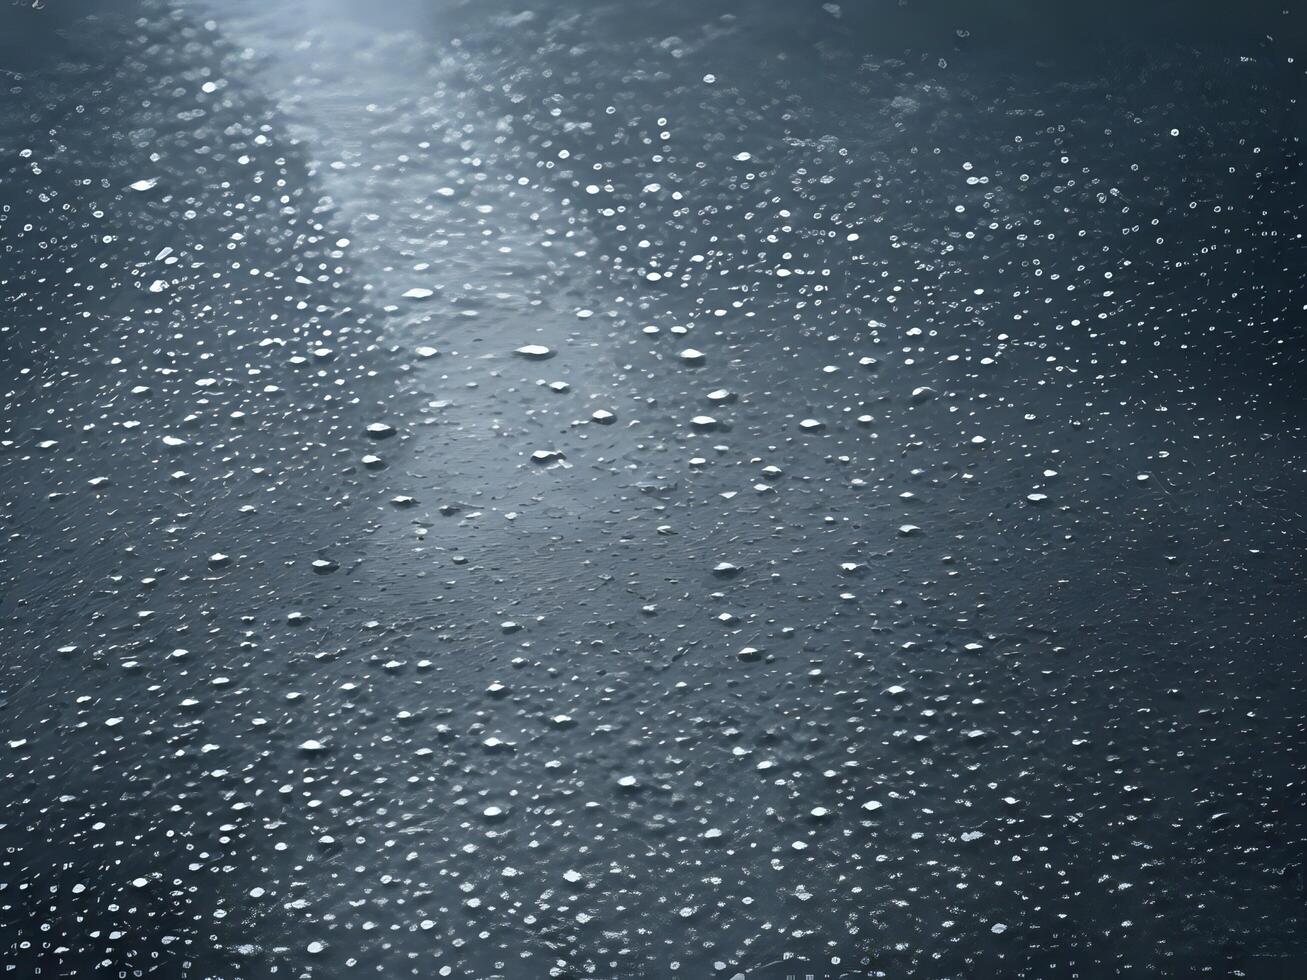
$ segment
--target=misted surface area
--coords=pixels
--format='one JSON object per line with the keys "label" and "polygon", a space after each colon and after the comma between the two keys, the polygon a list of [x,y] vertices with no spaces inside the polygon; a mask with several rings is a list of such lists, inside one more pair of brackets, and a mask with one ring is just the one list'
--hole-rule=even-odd
{"label": "misted surface area", "polygon": [[6,5],[0,23],[0,957],[5,976],[613,978],[1301,976],[1307,968],[1304,346],[1303,12],[1294,5],[1127,4],[1101,15],[1030,4],[615,2],[144,2]]}

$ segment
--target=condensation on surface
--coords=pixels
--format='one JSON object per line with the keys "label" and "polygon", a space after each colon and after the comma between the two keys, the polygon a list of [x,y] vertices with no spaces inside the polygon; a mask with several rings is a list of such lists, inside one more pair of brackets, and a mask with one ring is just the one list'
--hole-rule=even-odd
{"label": "condensation on surface", "polygon": [[1303,954],[1303,309],[1302,63],[1282,43],[1153,36],[1024,58],[964,17],[897,42],[869,14],[833,4],[726,14],[711,4],[393,5],[376,12],[215,1],[31,14],[0,80],[0,368],[2,388],[0,959],[9,975],[615,977],[1220,975]]}

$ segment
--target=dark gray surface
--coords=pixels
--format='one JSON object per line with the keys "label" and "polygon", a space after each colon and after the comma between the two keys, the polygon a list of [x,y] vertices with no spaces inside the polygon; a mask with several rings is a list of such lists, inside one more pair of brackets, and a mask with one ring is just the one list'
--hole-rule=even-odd
{"label": "dark gray surface", "polygon": [[927,976],[1294,975],[1303,945],[1303,211],[1300,18],[1254,4],[1240,20],[1143,4],[1136,19],[884,5],[553,4],[524,11],[500,5],[213,3],[6,11],[0,132],[2,450],[0,948],[8,975],[603,977]]}

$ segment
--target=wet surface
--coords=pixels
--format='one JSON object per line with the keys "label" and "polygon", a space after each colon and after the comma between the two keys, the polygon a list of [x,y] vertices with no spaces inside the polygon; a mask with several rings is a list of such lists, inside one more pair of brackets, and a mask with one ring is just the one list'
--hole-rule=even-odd
{"label": "wet surface", "polygon": [[1119,21],[820,4],[745,10],[702,4],[295,6],[212,2],[5,11],[0,112],[0,371],[3,375],[0,715],[4,728],[0,946],[7,975],[602,977],[965,976],[1294,975],[1304,949],[1304,289],[1301,19],[1267,6],[1233,26],[1209,15]]}

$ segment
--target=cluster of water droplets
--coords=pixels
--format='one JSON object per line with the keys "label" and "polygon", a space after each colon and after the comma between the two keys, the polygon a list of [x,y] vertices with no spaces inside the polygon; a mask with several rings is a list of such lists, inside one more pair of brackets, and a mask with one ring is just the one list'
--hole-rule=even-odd
{"label": "cluster of water droplets", "polygon": [[[1263,852],[1294,835],[1301,706],[1274,678],[1302,673],[1290,651],[1302,628],[1290,583],[1302,560],[1299,340],[1285,325],[1303,310],[1288,243],[1304,203],[1292,138],[1249,103],[1275,107],[1282,58],[1248,59],[1224,96],[1169,51],[1136,78],[1091,74],[1077,85],[953,60],[865,57],[831,40],[795,56],[740,19],[684,16],[683,37],[613,12],[476,13],[459,33],[305,25],[252,6],[203,17],[155,5],[141,21],[81,28],[62,63],[8,81],[10,94],[50,116],[37,127],[14,102],[0,113],[4,321],[4,709],[8,728],[0,901],[8,965],[161,969],[165,975],[712,976],[775,970],[849,975],[1030,975],[1221,962],[1214,944],[1277,944],[1303,913],[1289,876]],[[123,52],[110,68],[89,55],[97,43]]]}

